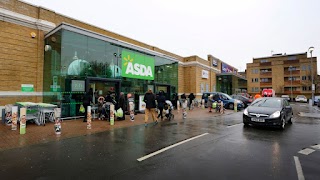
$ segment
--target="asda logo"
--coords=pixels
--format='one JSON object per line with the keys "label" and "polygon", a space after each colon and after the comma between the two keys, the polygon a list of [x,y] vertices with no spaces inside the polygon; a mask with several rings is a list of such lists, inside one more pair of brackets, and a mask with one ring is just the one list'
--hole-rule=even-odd
{"label": "asda logo", "polygon": [[122,53],[122,77],[126,77],[139,79],[154,80],[154,58],[144,55],[123,50]]}

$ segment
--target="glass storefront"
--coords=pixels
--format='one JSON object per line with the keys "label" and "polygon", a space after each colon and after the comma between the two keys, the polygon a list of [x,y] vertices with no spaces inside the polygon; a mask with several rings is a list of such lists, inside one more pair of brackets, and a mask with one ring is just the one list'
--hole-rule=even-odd
{"label": "glass storefront", "polygon": [[[114,92],[118,95],[121,91],[126,94],[133,93],[137,97],[144,94],[150,87],[156,92],[163,89],[167,94],[167,98],[171,98],[172,94],[177,92],[178,82],[178,61],[173,60],[140,48],[136,48],[132,45],[127,46],[123,43],[117,43],[117,40],[111,39],[109,42],[107,37],[82,29],[72,26],[61,25],[54,30],[48,33],[45,39],[45,48],[44,73],[43,82],[44,102],[56,104],[60,105],[62,109],[62,116],[67,117],[82,116],[78,109],[82,103],[82,97],[91,87],[94,91],[93,96],[104,96],[109,92]],[[138,98],[135,102],[138,103]]]}
{"label": "glass storefront", "polygon": [[227,73],[223,74],[217,75],[217,90],[218,92],[222,92],[230,95],[243,92],[246,92],[246,86],[243,86],[246,84],[246,80],[244,78],[236,76],[237,75],[231,74],[225,74]]}

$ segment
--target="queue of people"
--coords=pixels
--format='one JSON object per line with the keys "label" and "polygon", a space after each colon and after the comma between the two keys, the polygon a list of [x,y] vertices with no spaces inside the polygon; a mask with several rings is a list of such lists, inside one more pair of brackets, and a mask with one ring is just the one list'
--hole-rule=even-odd
{"label": "queue of people", "polygon": [[[184,94],[179,97],[175,92],[170,100],[166,97],[164,91],[160,91],[158,94],[154,94],[150,88],[145,94],[143,99],[146,105],[145,108],[145,116],[144,120],[145,122],[145,126],[147,126],[148,121],[150,114],[153,121],[156,125],[158,123],[159,119],[164,120],[164,111],[171,114],[173,109],[177,109],[179,104],[183,108],[183,118],[186,118],[187,108],[191,111],[194,107],[193,104],[195,97],[192,92],[188,97]],[[96,102],[98,119],[101,120],[109,118],[109,111],[108,107],[112,104],[115,106],[115,110],[121,108],[125,112],[127,104],[126,103],[126,99],[124,93],[120,92],[118,99],[116,101],[116,94],[113,92],[107,92],[106,96],[99,96],[96,90],[93,94],[93,90],[91,87],[88,92],[84,94],[83,99],[83,106],[85,111],[84,114],[84,122],[88,121],[87,120],[87,107],[93,104],[93,102]],[[123,113],[121,117],[117,117],[117,120],[125,120],[125,113]],[[166,114],[167,117],[173,117],[169,114]],[[92,99],[95,98],[95,100]]]}

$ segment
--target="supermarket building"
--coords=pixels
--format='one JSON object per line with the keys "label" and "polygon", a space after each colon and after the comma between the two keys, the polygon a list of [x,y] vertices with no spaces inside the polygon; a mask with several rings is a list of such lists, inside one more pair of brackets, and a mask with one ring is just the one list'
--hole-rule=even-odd
{"label": "supermarket building", "polygon": [[161,90],[165,91],[168,98],[172,98],[173,94],[193,93],[200,99],[203,92],[220,91],[230,94],[247,90],[243,85],[240,89],[239,84],[246,81],[239,73],[237,69],[211,55],[204,59],[197,56],[183,57],[156,47],[138,41],[65,16],[48,9],[40,7],[18,0],[0,1],[0,48],[0,59],[1,63],[0,70],[0,80],[2,84],[0,88],[0,107],[20,101],[31,102],[44,102],[58,104],[64,109],[63,116],[75,116],[78,112],[76,111],[82,102],[83,93],[87,92],[92,87],[98,95],[105,95],[107,91],[122,92],[126,94],[133,93],[139,98],[150,88],[157,92]]}

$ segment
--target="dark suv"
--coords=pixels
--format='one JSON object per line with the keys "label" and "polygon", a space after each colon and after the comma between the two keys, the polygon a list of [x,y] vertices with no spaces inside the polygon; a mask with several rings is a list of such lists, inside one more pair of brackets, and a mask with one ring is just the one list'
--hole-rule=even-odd
{"label": "dark suv", "polygon": [[230,109],[234,109],[234,102],[237,101],[237,109],[243,109],[245,107],[243,102],[239,100],[234,99],[227,94],[220,92],[206,92],[202,94],[202,99],[204,99],[205,103],[205,107],[207,107],[207,105],[208,99],[210,95],[213,95],[214,99],[213,97],[214,100],[215,96],[218,100],[223,101],[224,107]]}

